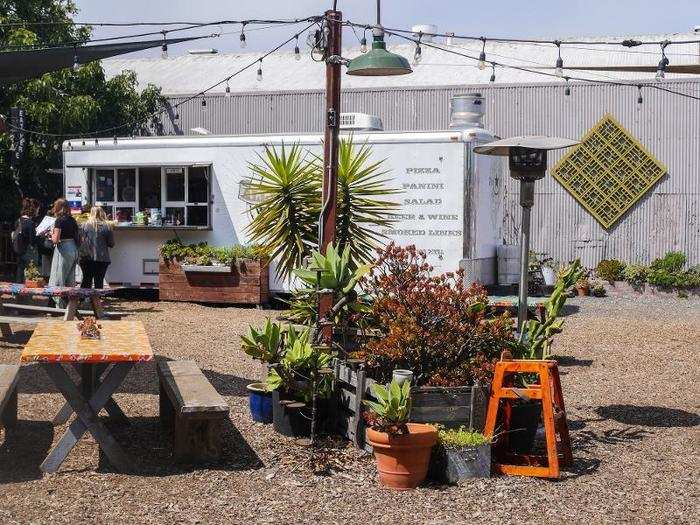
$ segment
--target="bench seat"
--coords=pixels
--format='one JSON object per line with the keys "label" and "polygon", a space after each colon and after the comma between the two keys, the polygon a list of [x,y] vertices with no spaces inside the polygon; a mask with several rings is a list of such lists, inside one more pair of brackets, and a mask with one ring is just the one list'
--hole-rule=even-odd
{"label": "bench seat", "polygon": [[193,461],[218,459],[221,454],[221,441],[222,423],[229,415],[229,406],[222,396],[218,393],[193,361],[160,361],[157,366],[160,388],[160,415],[161,423],[166,429],[174,428],[174,455],[176,460],[189,462]]}
{"label": "bench seat", "polygon": [[7,428],[15,426],[17,421],[17,403],[18,399],[17,392],[17,386],[19,378],[19,365],[0,365],[0,427],[5,427]]}

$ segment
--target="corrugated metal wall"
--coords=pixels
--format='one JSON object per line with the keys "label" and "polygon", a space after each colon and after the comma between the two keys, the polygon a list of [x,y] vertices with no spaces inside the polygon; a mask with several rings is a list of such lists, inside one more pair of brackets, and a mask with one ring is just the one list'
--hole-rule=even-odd
{"label": "corrugated metal wall", "polygon": [[[381,116],[386,130],[434,130],[447,128],[449,121],[448,106],[452,95],[479,90],[486,98],[485,127],[500,136],[541,134],[580,138],[608,111],[668,168],[668,175],[611,230],[605,230],[551,176],[537,183],[537,194],[533,217],[533,243],[536,250],[546,252],[560,261],[581,257],[585,264],[594,265],[600,259],[614,257],[629,261],[647,262],[669,250],[681,250],[688,254],[691,264],[700,264],[700,102],[647,87],[643,88],[644,104],[637,104],[637,88],[595,84],[571,84],[571,96],[565,96],[563,86],[549,83],[536,85],[468,86],[461,88],[382,89],[343,92],[342,111],[371,113]],[[200,98],[180,106],[176,130],[169,121],[165,123],[165,133],[187,133],[190,128],[201,126],[220,134],[237,134],[322,132],[324,92],[279,92],[207,97],[206,111],[202,109]],[[517,243],[520,210],[516,185],[504,170],[499,201],[502,219],[501,236],[506,243]],[[664,88],[700,96],[700,79],[663,82]],[[561,152],[549,155],[550,167],[560,158]],[[172,97],[171,102],[176,103],[185,97]]]}

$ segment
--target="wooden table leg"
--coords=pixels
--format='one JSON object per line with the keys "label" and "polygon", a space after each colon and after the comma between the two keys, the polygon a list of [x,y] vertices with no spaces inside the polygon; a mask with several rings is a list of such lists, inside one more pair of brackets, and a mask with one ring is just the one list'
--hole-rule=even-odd
{"label": "wooden table leg", "polygon": [[75,319],[78,308],[79,302],[79,297],[75,296],[71,296],[68,300],[68,304],[64,316],[64,321],[69,321]]}
{"label": "wooden table leg", "polygon": [[123,381],[132,367],[134,363],[118,363],[110,370],[96,391],[88,401],[82,395],[80,391],[61,364],[54,363],[44,363],[43,367],[56,386],[70,404],[77,416],[59,441],[41,465],[42,472],[56,472],[71,450],[86,431],[90,432],[112,465],[120,471],[128,471],[131,467],[131,461],[104,425],[99,420],[98,413]]}
{"label": "wooden table leg", "polygon": [[100,319],[104,317],[104,311],[100,296],[94,295],[90,297],[91,305],[96,318]]}
{"label": "wooden table leg", "polygon": [[[0,323],[0,334],[1,332],[3,338],[10,338],[12,335],[12,331],[10,325],[7,323]],[[4,307],[3,308],[2,303],[0,300],[0,315],[4,314],[3,313]]]}

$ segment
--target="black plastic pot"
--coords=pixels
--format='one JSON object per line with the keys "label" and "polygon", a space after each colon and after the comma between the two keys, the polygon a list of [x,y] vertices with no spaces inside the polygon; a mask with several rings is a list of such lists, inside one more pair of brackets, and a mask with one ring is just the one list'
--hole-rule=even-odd
{"label": "black plastic pot", "polygon": [[290,397],[280,393],[277,389],[271,393],[272,396],[273,426],[276,432],[285,436],[298,438],[310,436],[311,423],[310,414],[306,414],[306,407],[302,408],[298,407],[293,404],[289,406],[281,401],[293,401]]}
{"label": "black plastic pot", "polygon": [[536,401],[527,401],[514,403],[511,410],[510,430],[508,434],[508,440],[512,451],[517,454],[527,454],[531,453],[534,446],[538,426],[542,418],[542,406],[540,402]]}

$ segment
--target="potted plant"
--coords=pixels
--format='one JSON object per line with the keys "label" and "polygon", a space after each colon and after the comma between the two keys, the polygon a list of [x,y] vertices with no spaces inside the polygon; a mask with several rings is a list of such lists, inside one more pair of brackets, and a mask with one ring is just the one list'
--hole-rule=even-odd
{"label": "potted plant", "polygon": [[[248,334],[241,337],[243,351],[254,359],[268,365],[279,362],[283,355],[281,328],[279,324],[271,322],[268,318],[263,329],[259,331],[250,325]],[[272,408],[272,394],[266,382],[258,382],[247,385],[249,396],[249,404],[252,420],[263,423],[272,423],[273,419]]]}
{"label": "potted plant", "polygon": [[577,280],[575,285],[578,296],[588,296],[590,292],[590,282],[587,276],[583,275]]}
{"label": "potted plant", "polygon": [[490,476],[491,464],[491,439],[486,437],[482,433],[468,430],[463,426],[456,429],[448,429],[439,425],[437,442],[432,451],[429,474],[432,479],[453,484],[460,484],[470,478],[485,478]]}
{"label": "potted plant", "polygon": [[370,410],[365,413],[365,418],[370,428],[367,429],[367,440],[371,444],[377,463],[380,483],[385,487],[396,490],[406,490],[415,488],[423,482],[427,474],[432,447],[437,439],[437,429],[432,425],[417,423],[408,423],[411,408],[410,383],[405,381],[401,386],[393,380],[388,388],[378,384],[372,384],[372,391],[377,401],[365,401]]}
{"label": "potted plant", "polygon": [[606,291],[605,286],[601,283],[594,283],[593,287],[591,289],[591,294],[595,297],[605,297],[606,295]]}
{"label": "potted plant", "polygon": [[328,411],[326,402],[332,395],[332,371],[329,367],[332,356],[325,347],[313,346],[309,340],[310,332],[306,330],[298,334],[290,326],[286,350],[280,362],[271,366],[267,379],[267,384],[272,393],[273,426],[278,433],[291,437],[311,437],[311,441],[314,442],[318,428],[325,419]]}
{"label": "potted plant", "polygon": [[45,282],[41,275],[39,270],[36,264],[32,261],[27,264],[24,274],[25,278],[25,287],[30,288],[40,288],[44,286]]}

